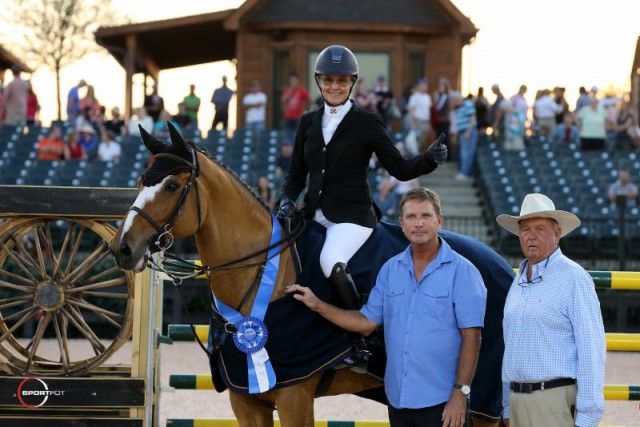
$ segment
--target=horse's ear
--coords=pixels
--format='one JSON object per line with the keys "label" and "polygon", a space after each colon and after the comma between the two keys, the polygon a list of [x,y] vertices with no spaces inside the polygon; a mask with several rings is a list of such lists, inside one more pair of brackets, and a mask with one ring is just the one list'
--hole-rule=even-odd
{"label": "horse's ear", "polygon": [[167,124],[169,131],[171,140],[175,148],[183,152],[188,153],[191,151],[189,146],[180,133],[172,123],[168,120]]}
{"label": "horse's ear", "polygon": [[140,134],[142,138],[144,144],[149,150],[153,155],[160,153],[165,145],[164,143],[156,138],[150,134],[140,125],[139,125]]}

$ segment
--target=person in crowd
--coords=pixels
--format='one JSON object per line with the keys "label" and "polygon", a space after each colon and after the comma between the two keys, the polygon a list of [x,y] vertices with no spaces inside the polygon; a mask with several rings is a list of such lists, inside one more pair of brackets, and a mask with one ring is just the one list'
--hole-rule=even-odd
{"label": "person in crowd", "polygon": [[95,158],[97,154],[96,151],[98,145],[98,141],[96,135],[95,129],[92,126],[84,124],[78,131],[79,133],[79,143],[84,149],[87,154],[88,158],[91,160]]}
{"label": "person in crowd", "polygon": [[566,112],[563,117],[563,122],[558,125],[554,130],[552,137],[552,142],[556,144],[574,144],[577,146],[580,142],[580,132],[578,128],[575,124],[575,119],[572,113]]}
{"label": "person in crowd", "polygon": [[[348,47],[333,45],[324,49],[319,55],[314,68],[316,81],[325,102],[324,109],[303,115],[297,130],[291,165],[281,192],[277,216],[281,218],[294,216],[295,212],[295,202],[305,186],[309,176],[309,183],[305,198],[304,217],[315,220],[327,229],[325,242],[320,254],[320,265],[325,276],[344,308],[355,309],[354,283],[345,265],[371,235],[379,220],[375,211],[367,178],[369,161],[374,152],[381,163],[390,174],[402,180],[408,180],[434,171],[438,166],[446,161],[447,147],[442,143],[443,135],[424,152],[410,159],[404,159],[389,137],[379,115],[366,112],[349,98],[356,82],[359,71],[357,59]],[[363,341],[356,339],[355,363],[366,361],[368,352],[360,345]]]}
{"label": "person in crowd", "polygon": [[67,100],[67,118],[70,124],[74,126],[76,125],[76,119],[80,116],[81,112],[80,99],[80,95],[79,90],[87,86],[86,80],[81,79],[76,86],[73,87],[69,90]]}
{"label": "person in crowd", "polygon": [[191,118],[191,123],[194,123],[194,128],[198,128],[198,112],[200,107],[201,101],[199,97],[195,93],[195,85],[191,84],[189,88],[189,95],[185,96],[182,102],[184,105],[186,110],[186,114]]}
{"label": "person in crowd", "polygon": [[385,76],[381,74],[378,77],[374,89],[374,93],[376,97],[376,110],[381,117],[384,125],[388,132],[392,132],[391,124],[394,119],[400,117],[394,117],[394,113],[398,115],[398,110],[393,93],[387,85]]}
{"label": "person in crowd", "polygon": [[196,128],[196,122],[194,122],[191,115],[189,115],[186,106],[183,101],[178,104],[178,112],[176,115],[172,116],[172,120],[179,125],[180,128],[186,130],[192,130]]}
{"label": "person in crowd", "polygon": [[457,131],[457,142],[459,154],[458,157],[460,159],[459,163],[460,171],[454,178],[458,180],[470,180],[477,146],[477,140],[476,111],[472,101],[468,99],[464,99],[459,92],[455,91],[450,94],[455,114],[455,120]]}
{"label": "person in crowd", "polygon": [[1,129],[3,125],[5,120],[4,99],[4,87],[0,79],[0,127]]}
{"label": "person in crowd", "polygon": [[5,87],[4,96],[5,124],[12,126],[24,126],[27,122],[27,101],[29,89],[29,83],[21,78],[21,69],[14,65],[11,69],[13,76],[13,80]]}
{"label": "person in crowd", "polygon": [[242,103],[245,113],[245,122],[246,128],[256,132],[258,132],[266,128],[266,119],[267,97],[265,93],[261,91],[261,83],[257,80],[255,80],[251,83],[250,92],[244,96]]}
{"label": "person in crowd", "polygon": [[132,136],[140,136],[139,126],[142,126],[147,132],[152,133],[154,128],[154,124],[153,119],[149,116],[147,114],[145,107],[140,107],[135,109],[131,118],[129,121],[128,130],[128,134]]}
{"label": "person in crowd", "polygon": [[505,348],[502,368],[504,417],[506,426],[554,427],[597,427],[604,412],[604,373],[606,350],[603,321],[593,279],[583,267],[564,256],[559,246],[559,240],[581,225],[578,217],[572,213],[556,209],[553,201],[543,194],[533,193],[524,197],[519,216],[499,215],[496,220],[499,225],[518,237],[525,257],[508,293],[504,309],[503,327]]}
{"label": "person in crowd", "polygon": [[143,105],[145,109],[147,114],[153,120],[153,124],[159,120],[160,114],[165,108],[164,103],[164,99],[159,95],[158,90],[158,83],[154,82],[152,89],[152,93],[145,96],[144,103]]}
{"label": "person in crowd", "polygon": [[623,100],[620,104],[620,108],[617,114],[613,125],[613,129],[615,133],[615,144],[614,148],[617,150],[627,150],[634,146],[633,141],[635,139],[639,136],[634,134],[637,126],[637,122],[634,116],[631,112],[631,108],[629,103]]}
{"label": "person in crowd", "polygon": [[272,211],[275,206],[275,201],[276,201],[274,193],[270,185],[268,178],[265,176],[260,176],[258,180],[257,191],[261,199]]}
{"label": "person in crowd", "polygon": [[474,105],[476,109],[477,121],[477,126],[479,134],[485,134],[487,129],[491,124],[489,120],[489,115],[490,105],[488,100],[484,94],[484,88],[479,86],[476,98],[474,102]]}
{"label": "person in crowd", "polygon": [[98,147],[97,157],[99,161],[108,162],[112,162],[119,163],[121,156],[121,148],[120,144],[116,140],[116,135],[112,132],[106,129],[101,133],[102,139]]}
{"label": "person in crowd", "polygon": [[[359,310],[345,310],[319,300],[309,288],[295,284],[287,287],[286,291],[331,322],[344,329],[361,334],[369,335],[381,325],[384,329],[387,359],[384,382],[388,405],[389,420],[392,427],[415,426],[427,427],[464,426],[468,407],[468,401],[479,352],[486,304],[487,292],[480,273],[473,264],[453,250],[438,234],[443,222],[439,196],[427,188],[418,188],[406,193],[400,202],[400,225],[410,244],[407,249],[386,262],[380,271],[367,303]],[[419,305],[425,305],[426,309],[413,309]]]}
{"label": "person in crowd", "polygon": [[597,98],[591,97],[588,106],[581,109],[576,116],[578,122],[578,126],[580,130],[580,140],[581,150],[585,151],[596,150],[601,150],[605,147],[606,133],[606,113],[603,107],[600,106]]}
{"label": "person in crowd", "polygon": [[88,158],[87,154],[83,146],[79,142],[79,133],[76,131],[72,131],[67,134],[67,140],[65,145],[64,156],[65,160],[87,160]]}
{"label": "person in crowd", "polygon": [[100,115],[101,109],[100,111],[101,106],[98,100],[95,95],[95,89],[93,85],[88,85],[86,93],[84,97],[80,101],[80,109],[82,113],[88,110],[90,119],[92,123],[97,123]]}
{"label": "person in crowd", "polygon": [[525,132],[525,124],[526,118],[523,114],[523,108],[516,108],[517,101],[512,97],[509,101],[505,100],[503,108],[505,132],[504,147],[507,150],[521,150],[525,148],[524,140]]}
{"label": "person in crowd", "polygon": [[630,181],[630,174],[628,169],[622,166],[619,170],[619,175],[618,180],[610,185],[608,189],[607,197],[611,205],[611,212],[615,213],[617,210],[617,200],[618,196],[626,196],[625,206],[630,207],[637,206],[638,198],[638,189],[637,185]]}
{"label": "person in crowd", "polygon": [[411,128],[410,121],[410,117],[408,105],[411,97],[415,91],[416,86],[415,83],[410,83],[404,86],[402,97],[402,128],[405,133],[409,132]]}
{"label": "person in crowd", "polygon": [[357,84],[355,90],[355,100],[359,107],[368,112],[377,113],[377,98],[370,84],[364,79],[360,79]]}
{"label": "person in crowd", "polygon": [[[449,94],[451,90],[449,80],[443,76],[438,79],[438,87],[435,96],[435,102],[431,108],[431,123],[437,135],[438,134],[445,133],[445,139],[448,143],[449,139],[448,137],[450,122],[449,123],[450,101]],[[449,145],[449,161],[453,153]]]}
{"label": "person in crowd", "polygon": [[556,125],[562,123],[563,117],[565,113],[569,111],[569,105],[565,97],[566,88],[562,87],[555,87],[553,90],[554,98],[554,102],[561,108],[556,113],[555,117]]}
{"label": "person in crowd", "polygon": [[419,150],[424,148],[432,133],[431,118],[431,110],[432,102],[431,97],[428,92],[428,79],[422,78],[417,81],[415,90],[409,99],[408,107],[408,111],[410,122],[410,127],[416,134]]}
{"label": "person in crowd", "polygon": [[89,126],[94,128],[95,131],[98,125],[92,116],[91,107],[87,107],[82,110],[80,114],[76,120],[74,129],[79,130],[85,127]]}
{"label": "person in crowd", "polygon": [[38,143],[38,160],[63,160],[65,157],[65,145],[63,140],[61,139],[62,135],[61,129],[57,126],[53,126],[49,131],[47,136],[41,139]]}
{"label": "person in crowd", "polygon": [[229,104],[235,92],[227,86],[227,76],[222,75],[222,85],[213,92],[211,101],[214,105],[215,113],[211,129],[216,130],[219,123],[222,130],[228,130],[229,108]]}
{"label": "person in crowd", "polygon": [[540,97],[534,102],[534,117],[540,134],[547,138],[551,136],[556,126],[556,119],[555,121],[556,114],[562,111],[562,107],[553,100],[550,95],[551,92],[547,89],[543,89],[540,93]]}
{"label": "person in crowd", "polygon": [[307,105],[311,99],[311,97],[307,90],[301,85],[299,76],[295,73],[291,73],[289,76],[289,86],[285,87],[281,96],[281,103],[283,104],[284,116],[284,128],[290,129],[294,129],[297,127],[301,117],[307,107]]}
{"label": "person in crowd", "polygon": [[127,128],[123,119],[121,115],[120,110],[116,105],[110,110],[111,115],[111,119],[104,122],[104,127],[108,130],[119,136],[125,136]]}
{"label": "person in crowd", "polygon": [[27,116],[26,121],[27,125],[31,126],[36,123],[38,114],[41,108],[39,103],[38,98],[33,89],[31,82],[27,82],[29,87],[27,98]]}
{"label": "person in crowd", "polygon": [[489,121],[491,124],[492,130],[492,134],[496,140],[502,142],[504,138],[504,122],[501,109],[502,103],[505,99],[504,95],[502,93],[498,84],[493,84],[491,88],[492,92],[495,96],[494,102],[491,106],[489,117]]}
{"label": "person in crowd", "polygon": [[381,211],[383,221],[392,221],[397,215],[396,211],[397,201],[395,194],[392,190],[393,190],[395,183],[389,179],[383,179],[379,185],[379,190],[374,195],[373,200]]}
{"label": "person in crowd", "polygon": [[178,131],[181,131],[181,127],[173,118],[167,110],[161,110],[158,121],[155,122],[153,128],[152,135],[160,139],[168,140],[170,137],[169,130],[167,122],[171,121],[171,122]]}
{"label": "person in crowd", "polygon": [[589,94],[584,86],[580,86],[579,91],[579,95],[576,101],[575,113],[577,113],[579,110],[588,105],[589,95]]}
{"label": "person in crowd", "polygon": [[509,99],[512,108],[516,109],[520,112],[522,117],[526,120],[528,116],[529,105],[525,98],[525,95],[527,91],[527,86],[523,84],[519,88],[518,92]]}

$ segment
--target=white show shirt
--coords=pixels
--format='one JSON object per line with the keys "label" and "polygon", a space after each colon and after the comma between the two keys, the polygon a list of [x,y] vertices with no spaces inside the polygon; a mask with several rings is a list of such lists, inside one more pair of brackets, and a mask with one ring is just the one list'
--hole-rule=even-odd
{"label": "white show shirt", "polygon": [[322,117],[322,131],[325,145],[329,143],[335,132],[335,131],[342,120],[351,108],[353,101],[349,99],[345,104],[337,106],[330,106],[325,103],[324,106],[324,113]]}

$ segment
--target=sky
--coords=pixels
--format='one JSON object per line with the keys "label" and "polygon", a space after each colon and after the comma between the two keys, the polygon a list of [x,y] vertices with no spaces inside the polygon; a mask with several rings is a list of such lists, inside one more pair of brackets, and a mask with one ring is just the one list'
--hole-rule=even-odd
{"label": "sky", "polygon": [[[630,89],[629,79],[636,41],[640,35],[637,19],[640,14],[640,0],[534,0],[453,0],[454,4],[469,17],[479,30],[474,42],[463,50],[462,83],[460,90],[464,94],[477,91],[478,86],[484,86],[486,90],[494,83],[499,83],[505,96],[513,95],[523,82],[529,87],[528,100],[532,104],[536,89],[566,86],[568,102],[574,104],[580,86],[598,86],[602,95],[606,90],[619,94]],[[220,85],[222,75],[228,75],[230,87],[234,86],[235,66],[227,61],[160,71],[160,91],[170,112],[174,114],[178,104],[187,93],[190,82],[196,84],[196,94],[202,98],[199,125],[200,129],[208,129],[213,116],[213,109],[210,100],[213,90]],[[124,107],[124,69],[104,51],[97,54],[92,54],[61,71],[63,108],[68,90],[82,78],[95,86],[97,99],[109,109],[114,106]],[[131,17],[133,22],[151,21],[239,7],[244,0],[181,0],[177,9],[175,0],[138,1],[124,0],[112,0],[114,7]],[[42,104],[41,119],[46,124],[56,116],[54,75],[44,69],[38,69],[30,78]],[[142,76],[138,75],[134,80],[134,106],[142,103]],[[0,31],[0,42],[11,51],[13,42],[10,32]],[[1,5],[13,0],[0,0],[0,10],[5,9]],[[235,111],[233,106],[230,113],[233,122]]]}

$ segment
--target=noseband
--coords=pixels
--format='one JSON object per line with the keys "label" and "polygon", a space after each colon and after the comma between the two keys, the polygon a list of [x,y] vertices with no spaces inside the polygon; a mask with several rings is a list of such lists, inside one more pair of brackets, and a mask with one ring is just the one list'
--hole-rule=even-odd
{"label": "noseband", "polygon": [[196,178],[199,176],[199,165],[196,150],[190,147],[190,152],[192,156],[192,161],[190,162],[176,155],[168,153],[160,153],[155,155],[153,159],[167,158],[187,166],[190,170],[190,175],[188,183],[185,186],[174,210],[171,216],[164,226],[160,226],[151,216],[136,206],[132,206],[128,209],[137,213],[149,223],[158,232],[149,240],[149,249],[150,253],[154,253],[168,250],[172,245],[174,241],[172,229],[186,201],[192,187],[195,187],[198,219],[198,226],[201,226],[201,207],[199,190]]}

